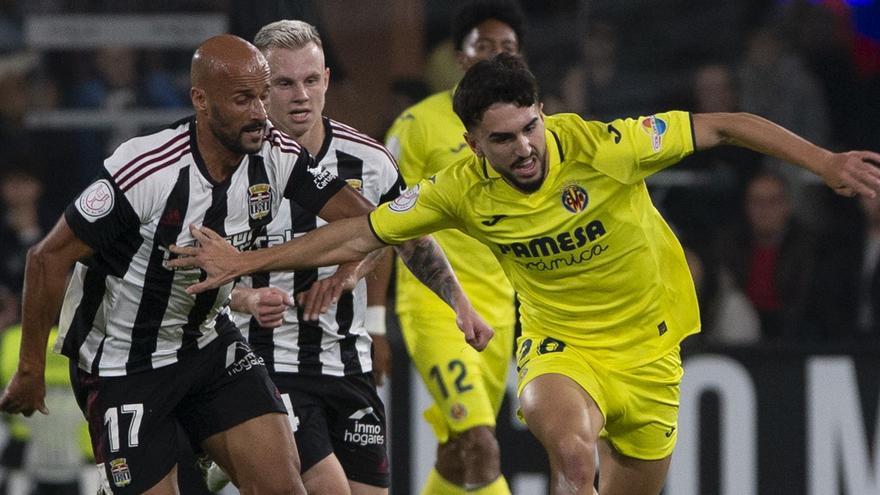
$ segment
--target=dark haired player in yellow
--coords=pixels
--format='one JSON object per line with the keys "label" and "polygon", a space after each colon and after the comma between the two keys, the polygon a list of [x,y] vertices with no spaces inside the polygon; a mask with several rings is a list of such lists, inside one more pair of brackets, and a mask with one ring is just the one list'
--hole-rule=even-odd
{"label": "dark haired player in yellow", "polygon": [[[446,304],[402,266],[398,265],[396,285],[396,308],[407,349],[434,402],[424,413],[439,442],[436,462],[422,490],[425,495],[455,495],[468,493],[482,495],[509,495],[510,491],[500,469],[500,454],[494,430],[504,394],[514,343],[515,310],[513,290],[491,250],[455,228],[436,232],[433,236],[443,249],[460,283],[476,309],[496,332],[491,344],[481,353],[463,346],[456,331],[455,315]],[[472,154],[463,137],[465,129],[453,110],[453,88],[430,96],[402,112],[388,132],[385,144],[396,156],[401,174],[407,184],[415,184]],[[523,39],[525,20],[516,3],[511,0],[473,0],[462,4],[453,17],[451,33],[457,60],[463,70],[498,53],[518,53]]]}
{"label": "dark haired player in yellow", "polygon": [[[213,231],[192,227],[203,247],[174,249],[185,257],[174,262],[177,266],[201,265],[209,274],[208,280],[187,289],[196,292],[250,272],[332,264],[362,257],[371,250],[444,228],[458,228],[491,247],[521,299],[523,334],[519,342],[519,400],[523,418],[550,455],[552,494],[591,494],[600,454],[600,494],[656,495],[662,488],[676,438],[681,368],[678,345],[685,336],[700,331],[696,298],[681,246],[651,202],[643,179],[697,150],[728,144],[743,146],[779,158],[816,173],[840,195],[876,197],[880,189],[880,154],[868,152],[831,153],[764,119],[750,114],[693,114],[672,112],[605,123],[586,121],[573,114],[543,116],[534,78],[518,58],[503,54],[471,67],[457,88],[453,106],[467,129],[466,139],[476,156],[455,164],[364,217],[342,220],[277,248],[239,254]],[[466,333],[466,339],[479,348],[486,341],[482,331]]]}

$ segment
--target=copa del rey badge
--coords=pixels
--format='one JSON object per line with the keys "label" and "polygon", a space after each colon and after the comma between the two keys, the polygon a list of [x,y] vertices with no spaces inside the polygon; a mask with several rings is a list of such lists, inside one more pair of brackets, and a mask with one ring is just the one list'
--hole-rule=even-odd
{"label": "copa del rey badge", "polygon": [[250,218],[254,220],[259,220],[267,216],[271,210],[271,189],[269,184],[256,184],[248,187],[248,210]]}

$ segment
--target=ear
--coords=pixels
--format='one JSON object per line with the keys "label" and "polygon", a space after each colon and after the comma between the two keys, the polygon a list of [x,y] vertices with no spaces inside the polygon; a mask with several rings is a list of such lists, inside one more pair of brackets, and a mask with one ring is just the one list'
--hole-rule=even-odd
{"label": "ear", "polygon": [[192,87],[190,91],[191,102],[193,107],[197,113],[202,113],[207,111],[207,100],[205,91],[202,88]]}
{"label": "ear", "polygon": [[325,91],[329,86],[331,72],[329,67],[325,67],[324,74],[324,81]]}
{"label": "ear", "polygon": [[478,157],[483,158],[484,156],[478,144],[474,138],[466,131],[463,135],[466,142],[471,149]]}
{"label": "ear", "polygon": [[544,104],[543,102],[539,102],[538,105],[538,107],[540,118],[543,122],[544,118],[544,113],[543,108]]}

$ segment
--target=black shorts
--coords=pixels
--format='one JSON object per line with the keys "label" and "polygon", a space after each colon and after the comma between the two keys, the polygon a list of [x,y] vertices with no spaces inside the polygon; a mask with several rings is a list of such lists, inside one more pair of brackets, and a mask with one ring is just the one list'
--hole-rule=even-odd
{"label": "black shorts", "polygon": [[386,448],[386,419],[384,406],[374,386],[372,373],[341,377],[327,376],[308,376],[285,373],[276,373],[271,376],[281,392],[285,402],[293,406],[292,425],[301,461],[301,468],[303,473],[332,453],[338,458],[348,479],[373,486],[386,487],[390,486],[390,471]]}
{"label": "black shorts", "polygon": [[182,430],[195,447],[208,437],[256,417],[271,413],[287,413],[279,393],[269,378],[264,362],[252,352],[240,333],[234,332],[220,336],[200,351],[180,362],[152,370],[119,377],[100,377],[71,366],[71,380],[76,397],[88,423],[92,445],[104,493],[127,494],[143,493],[166,476],[178,460],[178,432]]}

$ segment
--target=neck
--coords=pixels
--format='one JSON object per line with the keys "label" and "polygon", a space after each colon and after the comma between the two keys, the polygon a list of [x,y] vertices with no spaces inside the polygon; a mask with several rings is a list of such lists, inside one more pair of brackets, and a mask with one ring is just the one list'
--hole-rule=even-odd
{"label": "neck", "polygon": [[241,161],[244,155],[230,150],[217,139],[206,124],[202,124],[203,120],[196,120],[196,136],[198,147],[208,173],[215,182],[221,182],[225,180],[234,173]]}
{"label": "neck", "polygon": [[317,122],[307,131],[301,135],[297,136],[282,127],[283,131],[293,137],[295,141],[303,147],[314,157],[319,153],[323,144],[325,137],[325,130],[323,118],[319,118]]}

